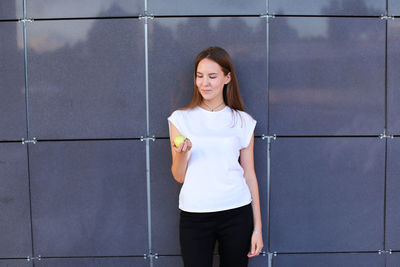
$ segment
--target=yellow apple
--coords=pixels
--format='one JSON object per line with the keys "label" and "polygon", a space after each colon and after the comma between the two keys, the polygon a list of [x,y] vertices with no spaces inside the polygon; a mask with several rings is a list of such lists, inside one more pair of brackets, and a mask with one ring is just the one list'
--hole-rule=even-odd
{"label": "yellow apple", "polygon": [[174,143],[177,148],[179,148],[179,147],[186,139],[187,138],[181,135],[178,136],[177,135],[174,139]]}

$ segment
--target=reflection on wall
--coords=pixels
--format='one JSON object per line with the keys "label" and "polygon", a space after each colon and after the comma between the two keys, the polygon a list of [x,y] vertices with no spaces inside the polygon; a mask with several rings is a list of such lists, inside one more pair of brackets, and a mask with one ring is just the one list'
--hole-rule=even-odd
{"label": "reflection on wall", "polygon": [[301,5],[295,0],[269,0],[270,13],[277,14],[309,15],[341,15],[352,16],[356,15],[363,16],[372,15],[379,16],[385,13],[386,7],[386,1],[384,0],[310,0],[302,0]]}
{"label": "reflection on wall", "polygon": [[[0,125],[4,125],[0,129],[0,140],[17,140],[26,137],[25,120],[25,105],[24,66],[23,52],[22,35],[22,23],[15,21],[4,21],[0,23],[0,91],[1,95],[0,100]],[[0,19],[15,18],[17,14],[16,1],[0,1]]]}
{"label": "reflection on wall", "polygon": [[[45,138],[53,138],[136,137],[145,133],[145,105],[143,23],[137,19],[117,19],[115,20],[81,20],[59,21],[36,21],[28,26],[28,57],[31,106],[30,107],[32,132],[34,136]],[[138,103],[134,103],[132,99],[143,99]],[[111,6],[113,10],[119,6]]]}
{"label": "reflection on wall", "polygon": [[22,2],[24,1],[14,0],[2,0],[4,1],[0,1],[0,20],[4,19],[9,20],[13,19],[11,20],[22,18]]}
{"label": "reflection on wall", "polygon": [[94,1],[90,0],[68,1],[58,0],[27,0],[27,16],[30,18],[60,18],[105,17],[110,17],[133,16],[143,13],[144,5],[144,0],[98,0]]}
{"label": "reflection on wall", "polygon": [[[384,127],[384,55],[385,43],[384,29],[385,25],[383,21],[365,18],[361,19],[331,17],[333,18],[277,18],[271,21],[270,33],[271,55],[270,60],[271,74],[270,83],[271,125],[273,133],[284,134],[355,134],[380,133]],[[301,36],[296,29],[290,25],[296,24],[298,28],[313,31],[307,27],[310,21],[315,24],[327,23],[326,31],[319,36]]]}
{"label": "reflection on wall", "polygon": [[[259,121],[258,128],[262,133],[266,132],[267,113],[255,113],[261,109],[266,109],[267,104],[266,75],[266,50],[265,46],[266,34],[265,20],[261,18],[176,18],[156,19],[149,24],[149,40],[150,116],[154,110],[167,116],[174,110],[189,103],[192,95],[193,85],[193,64],[197,53],[210,46],[222,46],[231,54],[238,77],[240,89],[247,109]],[[162,136],[168,136],[168,125],[161,116],[152,118],[160,118],[164,121],[150,120],[151,131]]]}
{"label": "reflection on wall", "polygon": [[400,70],[400,20],[396,19],[388,22],[388,129],[389,133],[394,134],[400,134],[400,121],[398,118],[398,114],[400,114],[400,74],[399,76]]}

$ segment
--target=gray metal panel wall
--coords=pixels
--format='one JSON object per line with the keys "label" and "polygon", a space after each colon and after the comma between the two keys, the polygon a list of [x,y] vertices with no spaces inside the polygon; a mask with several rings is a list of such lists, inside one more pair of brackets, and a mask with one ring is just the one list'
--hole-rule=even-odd
{"label": "gray metal panel wall", "polygon": [[176,0],[108,0],[94,1],[2,0],[0,4],[0,160],[0,266],[182,266],[178,235],[178,197],[180,186],[174,181],[170,172],[171,157],[169,147],[167,118],[173,110],[186,104],[191,99],[193,59],[199,51],[209,46],[218,45],[227,49],[234,61],[246,109],[258,122],[255,132],[255,166],[259,182],[265,247],[263,255],[251,260],[248,266],[398,266],[400,250],[398,203],[400,193],[399,158],[400,123],[398,119],[400,94],[400,5],[398,0],[288,0],[214,1]]}

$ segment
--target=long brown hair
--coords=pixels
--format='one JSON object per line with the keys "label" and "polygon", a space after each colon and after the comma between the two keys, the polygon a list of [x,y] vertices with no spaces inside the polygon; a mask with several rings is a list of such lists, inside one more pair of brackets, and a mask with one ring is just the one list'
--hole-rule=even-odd
{"label": "long brown hair", "polygon": [[236,110],[245,111],[244,106],[239,90],[238,82],[235,73],[233,64],[230,56],[223,48],[217,47],[209,47],[198,54],[195,60],[193,80],[194,85],[193,88],[193,96],[191,102],[186,106],[181,109],[191,109],[201,104],[203,98],[198,89],[196,82],[197,69],[199,62],[205,58],[212,60],[218,64],[221,68],[224,74],[227,75],[230,71],[231,75],[231,79],[229,83],[224,85],[223,92],[223,99],[226,105],[230,107],[231,109]]}

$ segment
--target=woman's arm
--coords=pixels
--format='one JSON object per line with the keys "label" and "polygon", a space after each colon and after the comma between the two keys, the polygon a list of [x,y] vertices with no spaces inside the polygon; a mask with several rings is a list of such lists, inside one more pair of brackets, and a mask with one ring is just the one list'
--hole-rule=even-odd
{"label": "woman's arm", "polygon": [[254,165],[254,133],[248,147],[244,148],[240,151],[240,163],[244,170],[244,176],[247,184],[250,190],[251,195],[252,199],[252,205],[254,225],[254,231],[252,237],[251,246],[251,250],[248,255],[248,257],[253,257],[259,255],[263,247],[262,232],[262,227],[260,205],[260,200],[259,195],[258,184],[255,172]]}
{"label": "woman's arm", "polygon": [[171,171],[173,175],[175,180],[180,183],[184,182],[186,172],[188,163],[190,156],[190,150],[192,146],[191,142],[188,138],[181,144],[179,148],[175,147],[174,142],[175,137],[181,135],[177,128],[169,121],[170,129],[170,139],[172,158],[172,162]]}

